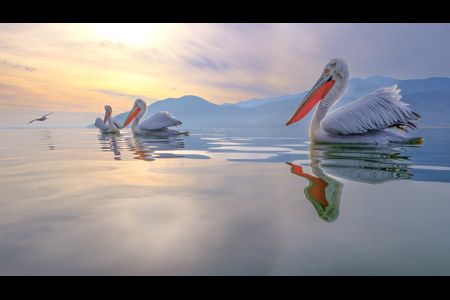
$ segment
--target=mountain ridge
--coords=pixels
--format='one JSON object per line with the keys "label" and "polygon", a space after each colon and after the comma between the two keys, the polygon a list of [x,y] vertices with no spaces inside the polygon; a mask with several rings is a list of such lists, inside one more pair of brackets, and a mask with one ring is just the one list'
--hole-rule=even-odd
{"label": "mountain ridge", "polygon": [[[182,126],[187,128],[238,127],[284,127],[286,122],[306,95],[308,91],[299,94],[291,95],[286,95],[264,99],[255,98],[245,101],[241,101],[235,104],[222,105],[214,104],[196,95],[186,95],[179,98],[169,98],[157,101],[148,106],[147,117],[159,111],[167,111],[183,122]],[[416,126],[450,126],[450,78],[444,77],[433,77],[425,79],[418,79],[400,80],[385,76],[373,76],[365,79],[354,77],[350,79],[349,88],[342,98],[330,111],[334,110],[354,101],[363,96],[383,86],[391,86],[396,84],[401,91],[401,101],[407,103],[411,109],[423,117]],[[307,116],[290,127],[308,127],[313,115],[313,110]],[[128,114],[126,112],[113,117],[122,123]],[[95,128],[92,123],[88,128]]]}

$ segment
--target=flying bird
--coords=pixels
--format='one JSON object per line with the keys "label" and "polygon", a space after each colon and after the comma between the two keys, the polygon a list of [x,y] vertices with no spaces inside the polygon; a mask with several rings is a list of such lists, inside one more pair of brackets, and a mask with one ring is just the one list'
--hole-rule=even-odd
{"label": "flying bird", "polygon": [[101,130],[101,132],[121,133],[120,132],[120,128],[123,126],[118,121],[112,118],[112,108],[108,105],[107,105],[103,108],[105,108],[105,113],[104,120],[98,117],[95,122],[95,126]]}
{"label": "flying bird", "polygon": [[386,129],[395,128],[406,132],[410,129],[414,130],[418,128],[410,121],[418,121],[421,117],[406,106],[407,104],[400,101],[399,90],[396,85],[390,87],[383,87],[363,97],[332,112],[328,113],[331,108],[342,96],[347,90],[349,83],[349,72],[346,62],[339,58],[333,58],[324,68],[319,79],[300,104],[286,124],[287,126],[300,120],[310,112],[315,105],[319,103],[310,124],[309,137],[312,143],[365,143],[376,144],[399,143],[422,143],[424,138],[411,138]]}
{"label": "flying bird", "polygon": [[138,134],[148,134],[164,136],[171,135],[189,135],[189,132],[181,132],[176,130],[170,129],[168,127],[181,125],[182,123],[169,113],[165,111],[158,112],[146,119],[142,121],[143,116],[147,113],[147,106],[144,100],[140,99],[137,99],[134,104],[132,109],[129,114],[126,118],[123,125],[121,129],[125,128],[132,120],[133,122],[131,127],[133,133]]}
{"label": "flying bird", "polygon": [[47,116],[53,113],[54,112],[47,114],[43,116],[40,118],[35,119],[30,121],[28,124],[29,124],[35,121],[44,121],[48,119]]}

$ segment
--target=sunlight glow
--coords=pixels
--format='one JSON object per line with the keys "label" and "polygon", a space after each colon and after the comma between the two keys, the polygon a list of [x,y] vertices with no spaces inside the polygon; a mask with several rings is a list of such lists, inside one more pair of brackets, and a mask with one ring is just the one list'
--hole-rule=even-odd
{"label": "sunlight glow", "polygon": [[93,27],[98,38],[103,39],[109,40],[113,42],[119,42],[136,46],[143,46],[149,44],[154,43],[157,35],[161,28],[158,24],[152,23],[97,23],[93,24],[89,24]]}

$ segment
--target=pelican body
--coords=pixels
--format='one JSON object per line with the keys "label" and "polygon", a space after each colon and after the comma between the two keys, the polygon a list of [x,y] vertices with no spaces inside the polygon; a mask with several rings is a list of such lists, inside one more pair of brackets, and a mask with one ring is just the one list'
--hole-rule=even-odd
{"label": "pelican body", "polygon": [[406,106],[400,99],[399,90],[396,85],[389,87],[383,87],[355,101],[332,112],[328,113],[334,104],[341,98],[348,88],[349,80],[349,73],[347,65],[343,59],[334,58],[325,66],[319,79],[300,104],[285,126],[287,126],[298,121],[308,114],[317,103],[319,103],[310,124],[309,136],[312,143],[363,143],[376,144],[399,143],[422,143],[424,138],[411,138],[386,129],[395,128],[407,132],[407,128],[414,130],[418,128],[410,121],[418,121],[421,117]]}
{"label": "pelican body", "polygon": [[144,134],[161,136],[182,135],[189,135],[189,132],[181,132],[176,130],[170,129],[167,127],[181,125],[182,123],[169,113],[165,111],[155,113],[154,115],[144,120],[142,120],[147,111],[147,106],[144,100],[140,99],[137,99],[134,104],[132,109],[129,114],[125,120],[123,125],[121,129],[125,128],[132,120],[133,122],[131,126],[133,134]]}
{"label": "pelican body", "polygon": [[105,105],[105,113],[104,120],[100,119],[102,118],[97,118],[95,122],[95,126],[100,129],[101,132],[103,132],[120,133],[121,123],[116,120],[112,118],[112,109],[109,105]]}
{"label": "pelican body", "polygon": [[44,121],[48,119],[47,116],[53,113],[54,112],[47,114],[43,116],[40,118],[35,119],[30,121],[28,124],[29,124],[35,121]]}

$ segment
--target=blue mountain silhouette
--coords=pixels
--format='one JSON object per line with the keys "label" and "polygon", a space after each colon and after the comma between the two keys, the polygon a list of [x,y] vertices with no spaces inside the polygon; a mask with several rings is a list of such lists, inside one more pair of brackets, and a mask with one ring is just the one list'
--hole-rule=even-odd
{"label": "blue mountain silhouette", "polygon": [[[288,95],[264,99],[255,98],[247,101],[242,101],[235,104],[226,103],[222,105],[214,104],[198,96],[189,95],[178,98],[170,98],[155,102],[148,106],[147,117],[159,111],[167,111],[183,122],[183,128],[215,128],[238,127],[283,127],[308,91],[295,95]],[[375,76],[365,79],[351,78],[348,89],[341,100],[331,110],[339,108],[381,87],[397,84],[401,91],[402,101],[409,104],[410,108],[423,117],[418,124],[418,127],[450,126],[450,78],[442,77],[434,77],[426,79],[400,80],[383,76]],[[304,127],[308,128],[313,114],[313,110],[303,119],[291,127]],[[126,112],[113,117],[122,123],[129,112]],[[92,125],[87,126],[96,128]]]}

